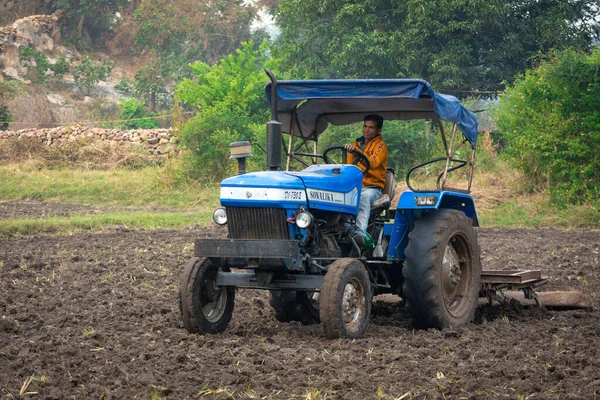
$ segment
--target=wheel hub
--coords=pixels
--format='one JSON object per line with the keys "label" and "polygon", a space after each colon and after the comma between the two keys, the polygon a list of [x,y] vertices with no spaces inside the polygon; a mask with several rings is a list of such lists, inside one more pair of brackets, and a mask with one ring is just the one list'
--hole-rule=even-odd
{"label": "wheel hub", "polygon": [[202,312],[208,321],[215,323],[217,321],[221,318],[225,311],[227,303],[227,291],[217,286],[215,280],[210,279],[205,281],[203,287],[205,296],[204,297],[201,306]]}
{"label": "wheel hub", "polygon": [[445,298],[451,301],[455,298],[459,288],[461,271],[460,260],[458,254],[450,242],[445,249],[442,265],[442,285]]}
{"label": "wheel hub", "polygon": [[344,289],[342,301],[342,311],[344,322],[348,324],[355,322],[359,319],[362,311],[362,289],[357,282],[350,281],[346,284]]}

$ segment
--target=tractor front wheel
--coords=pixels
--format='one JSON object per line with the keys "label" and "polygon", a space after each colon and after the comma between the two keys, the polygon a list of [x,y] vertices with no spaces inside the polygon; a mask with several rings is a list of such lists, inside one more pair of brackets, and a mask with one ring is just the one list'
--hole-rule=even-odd
{"label": "tractor front wheel", "polygon": [[473,320],[478,301],[481,274],[480,251],[477,241],[477,237],[470,221],[462,211],[443,209],[416,220],[413,231],[408,234],[409,242],[405,251],[403,297],[406,301],[407,308],[412,317],[415,326],[422,329],[433,328],[442,329],[451,326],[463,325]]}
{"label": "tractor front wheel", "polygon": [[218,269],[208,258],[200,258],[194,257],[185,269],[180,286],[180,309],[184,326],[189,332],[202,334],[209,333],[213,334],[223,332],[227,327],[231,319],[234,306],[235,288],[228,286],[217,286],[216,281]]}
{"label": "tractor front wheel", "polygon": [[360,338],[366,329],[371,309],[372,292],[369,277],[366,269],[360,261],[350,258],[335,260],[326,274],[321,288],[320,303],[320,317],[327,338]]}

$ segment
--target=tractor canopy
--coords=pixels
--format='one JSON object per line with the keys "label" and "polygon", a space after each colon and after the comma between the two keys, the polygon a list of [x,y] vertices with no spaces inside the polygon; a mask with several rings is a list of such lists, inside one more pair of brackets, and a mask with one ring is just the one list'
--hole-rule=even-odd
{"label": "tractor canopy", "polygon": [[326,130],[328,124],[345,125],[363,121],[364,116],[371,113],[380,114],[385,120],[439,119],[455,123],[475,150],[478,131],[478,121],[475,114],[463,107],[459,100],[453,96],[436,93],[431,85],[426,81],[418,79],[362,79],[358,80],[286,80],[276,82],[276,99],[273,98],[272,81],[265,86],[266,95],[271,107],[274,119],[281,122],[283,132],[309,140],[316,140],[317,136]]}

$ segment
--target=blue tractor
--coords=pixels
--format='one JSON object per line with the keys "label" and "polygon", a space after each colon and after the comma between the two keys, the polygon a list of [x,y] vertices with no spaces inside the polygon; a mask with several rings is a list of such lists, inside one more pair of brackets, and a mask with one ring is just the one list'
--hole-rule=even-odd
{"label": "blue tractor", "polygon": [[[193,257],[183,273],[179,291],[180,310],[185,328],[192,333],[219,333],[226,329],[232,317],[236,288],[268,290],[275,317],[281,321],[299,321],[304,324],[321,323],[327,338],[359,338],[364,334],[369,318],[373,296],[386,293],[397,294],[402,298],[417,328],[439,328],[461,325],[472,321],[479,297],[481,268],[479,247],[475,230],[478,220],[473,198],[470,194],[478,129],[477,116],[464,108],[456,97],[439,94],[424,80],[393,79],[383,80],[305,80],[279,81],[267,70],[270,80],[264,89],[271,107],[272,119],[267,125],[267,171],[244,173],[244,157],[250,154],[243,142],[232,145],[232,156],[240,160],[240,174],[226,179],[220,185],[220,207],[214,213],[215,223],[228,226],[228,238],[195,240]],[[402,193],[395,209],[390,207],[395,195],[396,181],[393,170],[388,170],[383,195],[373,203],[366,244],[360,248],[352,237],[362,188],[363,171],[355,165],[345,164],[345,147],[333,146],[318,155],[316,142],[329,125],[342,125],[361,122],[365,114],[377,113],[387,120],[437,120],[446,155],[414,166],[406,176],[407,190]],[[428,170],[432,164],[443,165],[430,188],[421,188],[413,178],[417,171]],[[467,185],[461,189],[448,188],[449,174],[465,166]],[[470,152],[466,160],[457,158],[453,149],[460,140],[467,144]],[[453,127],[448,139],[441,121],[451,122]],[[368,160],[359,153],[355,159],[369,169]],[[291,171],[291,165],[300,163],[306,167],[300,171]],[[313,152],[299,152],[309,144],[314,144]],[[289,142],[284,144],[282,133],[289,133]]]}

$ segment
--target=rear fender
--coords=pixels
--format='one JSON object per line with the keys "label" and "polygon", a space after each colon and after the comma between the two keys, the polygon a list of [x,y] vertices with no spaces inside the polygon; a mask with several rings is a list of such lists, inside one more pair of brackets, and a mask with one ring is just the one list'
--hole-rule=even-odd
{"label": "rear fender", "polygon": [[[389,236],[390,240],[387,257],[388,260],[404,260],[404,251],[408,243],[408,234],[413,228],[415,219],[419,218],[422,214],[440,209],[455,209],[464,212],[466,216],[472,220],[473,226],[479,226],[478,219],[473,199],[469,194],[463,193],[446,191],[436,192],[420,192],[416,193],[408,190],[403,192],[398,203],[393,223],[385,224],[384,229],[384,235]],[[417,205],[417,197],[425,197],[434,198],[430,205]]]}
{"label": "rear fender", "polygon": [[[443,191],[421,192],[416,193],[412,191],[408,190],[403,192],[397,206],[397,210],[426,210],[449,209],[461,210],[466,216],[472,220],[473,226],[478,227],[479,225],[478,218],[473,198],[470,194],[453,191]],[[417,199],[426,197],[434,199],[432,204],[424,205],[417,205]]]}

